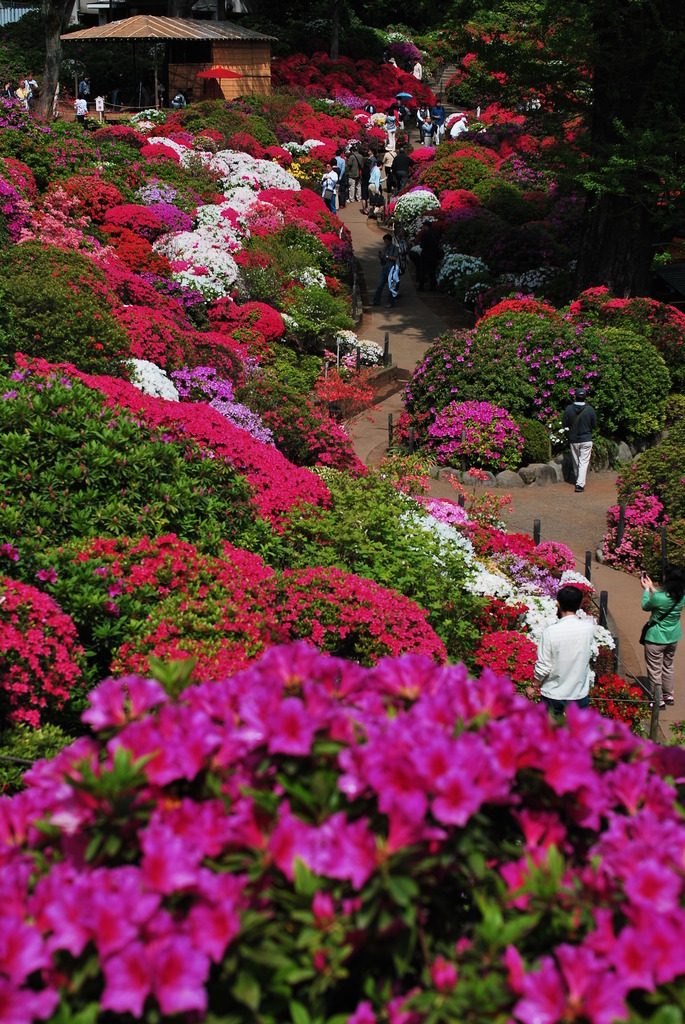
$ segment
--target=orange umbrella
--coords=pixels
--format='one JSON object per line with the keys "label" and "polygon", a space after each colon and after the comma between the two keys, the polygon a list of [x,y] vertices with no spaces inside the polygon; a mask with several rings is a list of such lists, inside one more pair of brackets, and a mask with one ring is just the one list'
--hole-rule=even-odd
{"label": "orange umbrella", "polygon": [[224,66],[216,66],[202,71],[197,74],[197,78],[210,79],[237,79],[244,76],[240,73],[232,70]]}

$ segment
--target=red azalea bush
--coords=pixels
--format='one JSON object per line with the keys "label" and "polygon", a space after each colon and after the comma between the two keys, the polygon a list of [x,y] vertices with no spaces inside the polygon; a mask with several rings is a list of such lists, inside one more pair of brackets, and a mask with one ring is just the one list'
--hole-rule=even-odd
{"label": "red azalea bush", "polygon": [[[82,677],[81,667],[85,652],[79,642],[74,624],[50,596],[31,586],[0,575],[0,712],[10,720],[25,722],[37,728],[48,714],[63,707]],[[38,574],[39,581],[50,582],[51,572],[41,570]],[[2,960],[0,956],[0,988],[1,992]]]}
{"label": "red azalea bush", "polygon": [[104,220],[105,226],[127,228],[151,243],[163,233],[164,227],[162,223],[155,213],[147,207],[134,204],[125,204],[108,209],[105,214]]}
{"label": "red azalea bush", "polygon": [[111,404],[143,415],[150,426],[170,429],[176,437],[185,433],[218,458],[225,459],[244,475],[255,490],[255,501],[261,516],[280,528],[288,512],[297,505],[328,505],[331,497],[323,482],[305,469],[296,468],[274,448],[257,440],[247,432],[235,426],[208,405],[169,402],[143,394],[127,382],[107,377],[88,376],[69,368],[86,386],[103,392]]}
{"label": "red azalea bush", "polygon": [[376,664],[381,658],[407,653],[423,654],[438,662],[446,661],[446,653],[443,643],[427,622],[427,614],[413,601],[396,592],[370,581],[335,568],[316,567],[284,571],[278,596],[279,620],[286,629],[290,640],[303,639],[324,651],[364,665]]}
{"label": "red azalea bush", "polygon": [[581,293],[569,307],[572,321],[581,323],[589,320],[604,326],[625,326],[638,333],[643,334],[652,341],[663,357],[669,370],[673,390],[685,393],[685,313],[674,307],[647,297],[623,298],[614,298],[606,287],[596,287]]}
{"label": "red azalea bush", "polygon": [[150,162],[160,160],[169,160],[177,164],[180,164],[180,156],[172,147],[161,143],[147,143],[140,149],[140,156]]}
{"label": "red azalea bush", "polygon": [[96,565],[109,563],[109,572],[103,581],[110,599],[108,613],[120,615],[134,597],[135,618],[129,621],[128,636],[134,635],[122,645],[114,658],[111,668],[116,674],[145,670],[151,656],[173,661],[193,658],[196,663],[191,675],[193,680],[225,678],[262,653],[267,646],[287,638],[284,630],[278,625],[275,609],[276,578],[273,570],[255,555],[225,543],[220,559],[200,555],[195,548],[171,535],[151,542],[146,537],[136,545],[126,540],[97,542],[89,548],[88,555]]}
{"label": "red azalea bush", "polygon": [[684,992],[685,958],[680,940],[685,910],[682,858],[685,836],[679,791],[685,774],[684,752],[639,741],[621,724],[572,707],[563,726],[513,692],[510,683],[488,671],[475,683],[461,666],[440,667],[424,656],[384,660],[370,670],[296,645],[270,650],[260,662],[220,683],[188,687],[173,701],[157,681],[134,675],[100,684],[84,717],[93,733],[26,773],[26,791],[0,801],[0,989],[13,1022],[46,1021],[56,1013],[125,1015],[133,1020],[178,1017],[285,1020],[421,1022],[439,1013],[440,1020],[508,1020],[521,1024],[582,1018],[596,1024],[667,1016]]}
{"label": "red azalea bush", "polygon": [[227,141],[226,148],[234,151],[244,152],[257,159],[263,159],[265,155],[264,147],[247,132],[244,131],[233,134]]}
{"label": "red azalea bush", "polygon": [[[479,207],[481,204],[480,199],[471,191],[464,189],[445,189],[439,196],[441,208],[444,212],[469,207]],[[414,153],[411,157],[414,158]]]}
{"label": "red azalea bush", "polygon": [[497,598],[491,597],[485,599],[482,607],[475,610],[474,623],[479,633],[487,634],[516,631],[522,616],[527,612],[527,606],[522,603],[509,604]]}
{"label": "red azalea bush", "polygon": [[69,196],[74,197],[78,200],[78,206],[77,213],[88,215],[95,224],[103,224],[108,210],[125,202],[120,190],[115,186],[95,176],[81,175],[75,175],[50,187],[53,188],[63,188]]}
{"label": "red azalea bush", "polygon": [[536,299],[532,296],[520,295],[514,298],[508,298],[501,301],[492,306],[478,318],[477,324],[481,324],[493,316],[506,315],[516,316],[520,314],[532,314],[549,321],[559,323],[561,318],[557,310],[547,302]]}
{"label": "red azalea bush", "polygon": [[5,156],[0,159],[0,170],[4,178],[8,181],[26,198],[34,202],[37,194],[37,188],[35,179],[33,173],[28,165],[19,160],[12,157]]}
{"label": "red azalea bush", "polygon": [[162,276],[171,274],[171,268],[169,262],[165,257],[153,251],[151,243],[133,231],[125,227],[111,226],[104,224],[102,230],[108,241],[114,248],[118,257],[134,272],[146,272]]}
{"label": "red azalea bush", "polygon": [[490,150],[478,146],[468,145],[457,145],[453,146],[445,144],[435,148],[435,161],[422,167],[418,179],[420,184],[432,189],[438,194],[446,190],[470,190],[477,183],[491,177],[499,162],[497,155]]}
{"label": "red azalea bush", "polygon": [[98,143],[103,141],[114,142],[122,142],[139,151],[145,143],[144,137],[140,133],[130,126],[122,124],[104,124],[98,127],[97,132],[96,139]]}
{"label": "red azalea bush", "polygon": [[161,309],[144,305],[130,305],[112,309],[114,318],[125,329],[130,341],[130,356],[139,359],[148,360],[165,369],[180,367],[187,363],[192,348],[182,322],[179,326],[175,317]]}
{"label": "red azalea bush", "polygon": [[622,722],[634,731],[639,731],[649,714],[648,699],[645,693],[640,687],[632,685],[616,674],[612,673],[599,674],[590,691],[590,706],[607,718]]}
{"label": "red azalea bush", "polygon": [[482,669],[488,669],[499,675],[508,675],[515,684],[527,685],[532,682],[534,668],[537,656],[537,647],[529,638],[516,631],[506,629],[491,632],[482,637],[474,654],[475,663]]}
{"label": "red azalea bush", "polygon": [[51,593],[70,614],[90,654],[92,666],[101,674],[146,670],[150,655],[169,660],[197,659],[192,678],[222,678],[246,664],[272,644],[286,638],[276,620],[276,573],[257,556],[223,542],[218,557],[200,552],[196,546],[169,534],[152,539],[146,535],[139,540],[123,537],[91,540],[82,546],[71,545],[50,556]]}

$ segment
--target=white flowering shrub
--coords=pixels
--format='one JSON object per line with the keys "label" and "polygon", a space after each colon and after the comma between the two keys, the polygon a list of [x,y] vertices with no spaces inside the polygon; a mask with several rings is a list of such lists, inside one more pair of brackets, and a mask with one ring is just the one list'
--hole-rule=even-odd
{"label": "white flowering shrub", "polygon": [[430,211],[436,211],[440,209],[440,202],[433,192],[427,189],[421,188],[402,195],[396,200],[394,215],[395,222],[399,225],[410,231],[414,228],[419,218],[424,217]]}
{"label": "white flowering shrub", "polygon": [[254,158],[245,153],[223,150],[215,154],[202,154],[208,157],[207,165],[210,171],[219,175],[223,193],[229,195],[233,190],[243,187],[249,188],[256,192],[271,188],[295,191],[300,191],[300,185],[296,178],[276,162]]}
{"label": "white flowering shrub", "polygon": [[175,402],[179,401],[179,394],[177,389],[164,370],[148,360],[132,359],[127,361],[131,374],[131,384],[148,395]]}

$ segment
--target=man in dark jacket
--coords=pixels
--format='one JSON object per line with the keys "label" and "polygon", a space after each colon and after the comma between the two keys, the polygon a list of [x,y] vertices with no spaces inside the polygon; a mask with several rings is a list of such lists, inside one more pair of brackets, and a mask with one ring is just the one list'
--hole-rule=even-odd
{"label": "man in dark jacket", "polygon": [[430,289],[433,293],[437,288],[437,267],[442,255],[440,236],[430,220],[419,234],[417,240],[420,245],[421,249],[417,267],[417,279],[418,291],[423,291],[427,277]]}
{"label": "man in dark jacket", "polygon": [[575,390],[575,400],[566,407],[562,419],[562,426],[568,428],[571,454],[576,478],[575,493],[584,492],[586,477],[592,450],[592,432],[597,426],[597,418],[594,408],[586,402],[586,389],[581,387]]}
{"label": "man in dark jacket", "polygon": [[398,151],[393,160],[391,167],[392,173],[396,184],[395,189],[397,193],[407,184],[408,174],[414,163],[405,151],[404,146],[400,145]]}

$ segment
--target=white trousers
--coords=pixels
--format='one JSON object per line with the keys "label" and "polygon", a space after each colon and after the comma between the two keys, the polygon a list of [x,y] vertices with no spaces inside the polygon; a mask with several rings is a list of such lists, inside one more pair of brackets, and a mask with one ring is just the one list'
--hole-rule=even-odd
{"label": "white trousers", "polygon": [[570,447],[573,465],[576,477],[576,486],[585,487],[587,472],[589,466],[592,448],[592,441],[586,442],[571,443]]}

